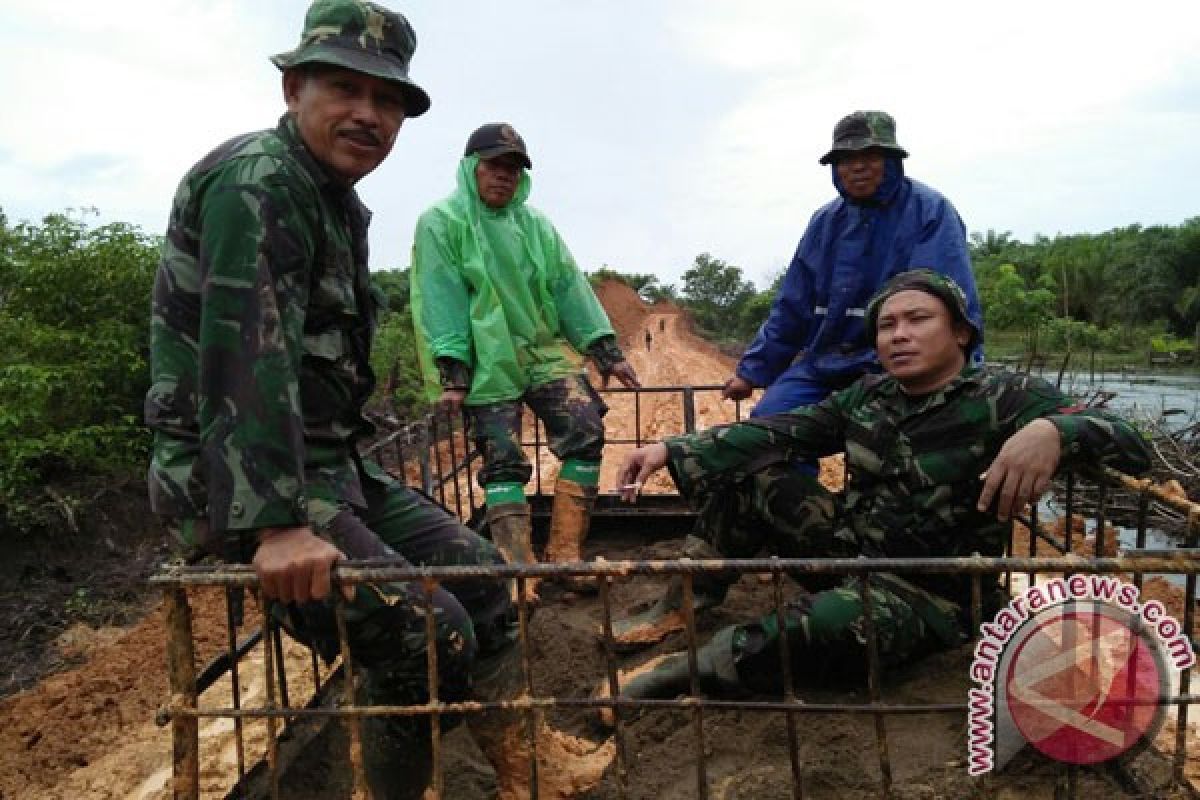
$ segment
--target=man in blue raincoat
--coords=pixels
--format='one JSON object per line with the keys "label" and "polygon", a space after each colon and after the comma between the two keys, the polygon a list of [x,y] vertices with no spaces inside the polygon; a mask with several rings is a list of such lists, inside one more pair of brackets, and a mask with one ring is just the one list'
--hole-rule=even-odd
{"label": "man in blue raincoat", "polygon": [[[815,212],[800,242],[769,315],[726,384],[723,395],[732,400],[746,399],[757,386],[767,388],[750,416],[763,416],[817,403],[834,390],[845,387],[866,372],[879,372],[878,359],[864,329],[864,310],[868,300],[891,276],[913,268],[929,267],[950,277],[967,293],[969,321],[982,332],[982,314],[970,265],[964,225],[951,203],[937,191],[905,176],[902,160],[909,154],[897,143],[893,117],[882,111],[856,111],[836,123],[831,149],[819,161],[830,166],[838,197]],[[982,341],[971,355],[976,365],[982,361]]]}
{"label": "man in blue raincoat", "polygon": [[[902,160],[909,154],[897,142],[893,117],[883,111],[857,111],[841,119],[834,128],[832,147],[819,161],[830,166],[838,197],[815,212],[800,242],[766,321],[725,385],[722,395],[731,400],[747,399],[756,387],[767,388],[750,417],[768,416],[819,403],[833,391],[847,387],[863,374],[880,372],[878,359],[865,325],[865,308],[872,297],[891,277],[914,268],[930,268],[953,279],[966,295],[966,318],[979,334],[969,358],[975,366],[982,365],[982,316],[969,259],[964,226],[952,204],[938,192],[905,176]],[[677,623],[681,586],[675,580],[663,598],[646,612],[616,621],[613,632],[619,644],[632,647],[656,643]],[[693,558],[719,558],[700,531],[685,540],[684,555]],[[723,587],[697,585],[700,606],[723,593]],[[798,462],[796,468],[815,476],[816,462]],[[701,514],[701,523],[711,515]]]}

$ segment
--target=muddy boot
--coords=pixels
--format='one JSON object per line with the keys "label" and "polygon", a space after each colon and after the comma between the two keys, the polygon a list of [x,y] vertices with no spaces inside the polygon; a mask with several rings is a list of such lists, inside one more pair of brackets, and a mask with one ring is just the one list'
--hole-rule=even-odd
{"label": "muddy boot", "polygon": [[[586,792],[598,784],[615,756],[615,742],[610,738],[599,745],[550,728],[540,710],[533,712],[533,727],[537,756],[538,798],[565,800]],[[473,736],[496,772],[497,800],[527,800],[531,795],[531,758],[529,713],[515,710],[497,710],[469,716],[469,726]],[[516,648],[476,671],[476,699],[486,702],[512,700],[524,693]]]}
{"label": "muddy boot", "polygon": [[[530,506],[525,503],[504,503],[494,506],[489,506],[486,511],[486,518],[492,541],[508,563],[522,563],[527,564],[538,563],[532,548],[532,522]],[[526,578],[526,602],[538,602],[537,579]],[[515,579],[511,591],[513,602],[517,603]]]}
{"label": "muddy boot", "polygon": [[[687,651],[682,651],[659,656],[634,669],[619,672],[618,677],[621,696],[639,699],[667,699],[689,693],[691,688]],[[697,688],[704,693],[718,693],[735,691],[741,687],[736,669],[732,646],[735,627],[729,626],[718,631],[709,642],[697,650]],[[610,727],[614,724],[612,709],[603,709],[598,713],[601,723]],[[593,696],[603,698],[610,697],[608,683],[604,682],[593,692]]]}
{"label": "muddy boot", "polygon": [[[594,507],[598,490],[596,486],[586,486],[560,476],[556,482],[552,511],[550,532],[545,552],[545,561],[553,563],[583,561],[582,547],[588,533],[592,511]],[[564,576],[559,579],[568,589],[581,592],[593,592],[597,590],[595,579],[582,576]]]}
{"label": "muddy boot", "polygon": [[[627,651],[641,649],[660,642],[673,632],[685,630],[686,624],[683,608],[683,578],[679,574],[671,577],[666,592],[655,604],[645,611],[627,618],[614,621],[613,628],[614,641],[619,650]],[[718,605],[723,601],[728,589],[728,579],[723,576],[699,574],[693,575],[694,612],[698,614]],[[720,554],[703,540],[690,535],[685,541],[683,557],[695,559],[708,559],[721,558]]]}
{"label": "muddy boot", "polygon": [[361,724],[364,769],[372,800],[420,800],[425,796],[432,777],[431,743],[428,724],[416,724],[416,720],[384,717],[364,717]]}
{"label": "muddy boot", "polygon": [[[432,779],[431,735],[428,718],[367,716],[361,718],[360,729],[365,777],[373,800],[421,800]],[[392,682],[376,671],[368,671],[356,694],[356,701],[363,705],[406,705],[421,701],[408,693],[397,693]]]}

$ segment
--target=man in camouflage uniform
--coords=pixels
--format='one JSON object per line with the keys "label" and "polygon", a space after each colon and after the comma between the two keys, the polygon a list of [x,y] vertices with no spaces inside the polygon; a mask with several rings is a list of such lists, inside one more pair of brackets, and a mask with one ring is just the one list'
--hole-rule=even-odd
{"label": "man in camouflage uniform", "polygon": [[[148,483],[153,508],[191,551],[252,562],[273,611],[292,632],[331,659],[338,651],[331,602],[330,569],[337,560],[385,557],[421,565],[491,565],[504,563],[493,545],[358,455],[357,443],[374,430],[361,411],[376,383],[368,361],[379,303],[368,280],[367,212],[353,186],[386,158],[405,119],[424,114],[431,101],[407,73],[417,40],[404,16],[363,0],[317,0],[307,13],[300,45],[271,59],[280,70],[287,111],[274,129],[234,137],[205,157],[184,176],[175,198],[153,296],[151,339],[152,386],[146,398],[145,419],[155,435]],[[508,589],[498,581],[455,582],[433,592],[441,700],[510,699],[519,687]],[[346,589],[350,645],[357,663],[366,667],[368,700],[383,705],[427,702],[424,592],[418,584],[390,583]],[[378,797],[420,796],[428,780],[428,723],[424,718],[374,718],[368,762]],[[479,726],[486,744],[500,742],[514,720],[508,715],[485,715]]]}
{"label": "man in camouflage uniform", "polygon": [[[784,277],[769,314],[724,387],[724,395],[731,399],[747,399],[755,387],[766,387],[751,416],[764,416],[819,402],[832,391],[843,388],[865,372],[880,371],[873,348],[864,335],[863,312],[867,302],[891,276],[914,267],[931,267],[955,280],[968,293],[968,317],[979,327],[983,319],[975,290],[964,226],[950,200],[934,189],[905,175],[907,152],[897,141],[895,120],[884,111],[854,111],[835,124],[831,147],[819,160],[828,167],[838,196],[813,214]],[[974,355],[981,364],[981,347]],[[815,464],[805,467],[816,475]]]}
{"label": "man in camouflage uniform", "polygon": [[637,387],[636,374],[623,355],[606,314],[557,230],[545,215],[525,204],[531,189],[531,160],[522,137],[507,123],[489,123],[471,133],[458,166],[456,191],[423,213],[416,226],[413,256],[412,302],[419,352],[429,395],[455,414],[464,406],[484,463],[477,479],[486,492],[488,526],[494,540],[509,560],[533,562],[531,513],[523,490],[533,471],[519,439],[523,404],[545,424],[550,450],[563,462],[556,481],[546,559],[553,562],[579,561],[596,497],[604,439],[603,416],[608,409],[582,373],[580,353],[592,358],[607,385],[611,375],[627,387]]}
{"label": "man in camouflage uniform", "polygon": [[[1003,554],[1007,519],[1041,494],[1061,463],[1105,463],[1133,473],[1149,467],[1149,452],[1133,426],[1104,411],[1072,407],[1071,401],[1041,379],[971,366],[966,357],[979,334],[967,318],[965,296],[954,282],[927,269],[897,275],[874,297],[867,310],[867,324],[886,374],[867,376],[816,405],[672,439],[634,451],[622,469],[621,481],[640,484],[665,464],[683,495],[705,502],[701,530],[713,552],[724,557],[753,557],[761,547],[784,557],[947,557]],[[780,620],[773,613],[755,623],[722,628],[699,652],[700,677],[707,690],[779,691],[779,631],[786,626],[798,676],[852,675],[864,665],[859,578],[806,597]],[[971,585],[967,576],[877,574],[870,579],[871,610],[883,665],[890,666],[965,641]],[[637,697],[669,696],[687,689],[687,659],[685,653],[667,656],[623,687],[624,693]],[[812,477],[784,467],[790,459],[826,455],[845,450],[850,476],[844,495],[832,495]],[[718,601],[727,584],[709,580],[707,589]]]}

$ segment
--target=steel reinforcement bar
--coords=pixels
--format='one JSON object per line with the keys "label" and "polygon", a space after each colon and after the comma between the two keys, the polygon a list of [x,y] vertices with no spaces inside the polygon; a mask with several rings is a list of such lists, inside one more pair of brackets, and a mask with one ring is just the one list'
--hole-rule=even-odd
{"label": "steel reinforcement bar", "polygon": [[[697,682],[697,638],[692,609],[691,576],[703,573],[755,573],[773,576],[775,614],[785,614],[782,585],[784,575],[952,574],[973,576],[972,630],[980,630],[982,581],[984,575],[1017,572],[1032,574],[1173,574],[1186,576],[1191,592],[1200,568],[1200,554],[1191,549],[1108,558],[1063,557],[906,559],[760,559],[580,562],[571,564],[500,565],[487,567],[415,567],[379,561],[340,563],[333,572],[337,586],[379,581],[414,581],[423,584],[427,603],[436,584],[474,578],[516,579],[591,576],[599,582],[608,698],[535,696],[532,682],[533,664],[527,623],[530,610],[519,591],[519,633],[527,696],[506,703],[448,703],[438,700],[435,632],[431,624],[426,632],[430,700],[413,706],[358,706],[354,699],[354,664],[344,626],[341,599],[336,602],[342,665],[347,677],[341,707],[290,707],[276,698],[276,673],[283,665],[271,646],[264,647],[267,697],[262,707],[199,707],[187,589],[204,586],[258,588],[253,568],[242,565],[169,567],[150,580],[166,594],[171,697],[159,716],[173,731],[174,795],[179,798],[199,797],[199,751],[196,726],[200,718],[266,719],[269,725],[267,794],[279,797],[278,722],[338,718],[346,726],[351,744],[351,767],[358,796],[367,796],[359,723],[364,716],[423,715],[432,719],[433,792],[441,797],[443,763],[439,717],[449,713],[477,713],[494,708],[535,709],[564,708],[611,709],[617,740],[616,782],[620,798],[629,796],[624,716],[639,709],[685,709],[695,716],[697,797],[708,798],[703,716],[706,710],[735,710],[786,714],[794,797],[803,797],[803,771],[794,719],[797,714],[832,713],[871,714],[876,719],[876,745],[883,795],[891,793],[891,775],[886,715],[925,713],[966,713],[966,703],[896,704],[881,701],[881,668],[870,614],[865,619],[869,703],[807,703],[797,700],[786,646],[779,649],[786,693],[780,701],[729,701],[700,697]],[[638,575],[684,575],[691,695],[677,700],[636,700],[621,695],[612,630],[611,588],[615,580]],[[1185,671],[1178,694],[1159,700],[1176,706],[1180,731],[1186,727],[1186,709],[1200,699],[1189,692]],[[1182,732],[1176,738],[1175,777],[1180,780],[1188,743]],[[1191,637],[1194,624],[1193,602],[1185,605],[1184,632]],[[263,626],[274,636],[277,629],[269,613],[263,613]],[[1074,770],[1068,771],[1069,794],[1075,790]],[[864,595],[864,613],[869,612],[870,595]],[[531,727],[526,733],[532,747],[536,744]],[[530,769],[536,771],[536,758],[531,758]],[[531,796],[537,798],[535,777]]]}

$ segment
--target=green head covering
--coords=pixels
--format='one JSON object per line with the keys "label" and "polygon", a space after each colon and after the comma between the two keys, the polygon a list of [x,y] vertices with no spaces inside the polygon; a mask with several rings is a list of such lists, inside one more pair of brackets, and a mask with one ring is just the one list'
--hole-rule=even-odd
{"label": "green head covering", "polygon": [[880,111],[856,111],[838,121],[834,130],[832,148],[819,160],[822,165],[836,162],[842,155],[874,147],[882,149],[895,157],[904,158],[909,155],[896,141],[896,128],[894,119],[888,113]]}
{"label": "green head covering", "polygon": [[878,317],[883,304],[892,296],[902,291],[911,290],[919,290],[936,297],[944,303],[955,320],[966,324],[971,329],[971,336],[965,348],[967,352],[973,350],[980,337],[980,332],[967,316],[967,298],[962,288],[951,278],[927,268],[919,268],[900,273],[892,277],[874,296],[869,303],[866,312],[866,326],[870,341],[874,342],[876,337]]}
{"label": "green head covering", "polygon": [[430,108],[430,99],[426,92],[409,79],[409,64],[416,47],[416,35],[404,16],[366,0],[315,0],[307,12],[300,43],[295,49],[271,57],[271,61],[282,70],[310,63],[320,63],[341,67],[374,76],[398,84],[405,93],[405,114],[409,117],[419,116]]}

